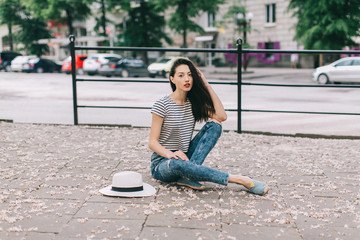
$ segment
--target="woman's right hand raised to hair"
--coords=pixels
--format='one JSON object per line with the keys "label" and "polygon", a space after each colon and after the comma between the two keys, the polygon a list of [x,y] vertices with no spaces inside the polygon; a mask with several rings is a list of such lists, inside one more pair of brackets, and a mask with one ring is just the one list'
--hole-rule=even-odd
{"label": "woman's right hand raised to hair", "polygon": [[227,116],[224,108],[221,101],[211,86],[207,81],[204,75],[198,67],[197,70],[204,84],[207,88],[209,92],[213,102],[215,110],[215,114],[213,114],[210,118],[215,120],[220,123],[226,120],[227,118]]}
{"label": "woman's right hand raised to hair", "polygon": [[198,73],[203,82],[205,86],[208,86],[209,83],[207,81],[204,75],[200,69],[198,67],[197,69]]}

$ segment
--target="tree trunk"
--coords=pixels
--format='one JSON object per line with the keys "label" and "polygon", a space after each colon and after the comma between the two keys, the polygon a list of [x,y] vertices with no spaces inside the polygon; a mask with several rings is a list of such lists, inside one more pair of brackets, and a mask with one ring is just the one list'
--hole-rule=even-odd
{"label": "tree trunk", "polygon": [[187,15],[186,15],[188,7],[188,2],[187,0],[183,0],[181,6],[182,6],[181,10],[183,25],[182,24],[183,28],[183,41],[182,48],[187,48],[187,27],[185,23],[187,22]]}
{"label": "tree trunk", "polygon": [[319,57],[319,66],[323,66],[323,54],[320,54]]}
{"label": "tree trunk", "polygon": [[246,53],[244,53],[243,56],[243,68],[244,72],[246,72],[249,62],[249,60]]}
{"label": "tree trunk", "polygon": [[73,21],[71,10],[72,9],[66,9],[67,21],[68,26],[69,34],[70,35],[74,34]]}
{"label": "tree trunk", "polygon": [[104,37],[107,36],[106,29],[106,18],[105,5],[104,0],[101,0],[101,8],[102,12],[101,23],[103,30],[103,35]]}
{"label": "tree trunk", "polygon": [[186,42],[187,36],[187,31],[185,27],[183,30],[183,41],[182,48],[187,48],[187,40]]}
{"label": "tree trunk", "polygon": [[[141,18],[143,30],[142,29],[143,41],[143,46],[148,46],[147,42],[146,42],[148,38],[147,31],[147,24],[145,16],[146,7],[145,4],[146,4],[144,0],[141,0],[140,4]],[[148,61],[148,56],[147,51],[142,51],[142,57],[145,64],[148,65],[149,59]]]}
{"label": "tree trunk", "polygon": [[8,24],[8,33],[9,41],[10,51],[11,51],[15,50],[13,48],[13,42],[12,29],[12,25],[10,21]]}
{"label": "tree trunk", "polygon": [[[244,72],[246,72],[249,62],[249,60],[246,53],[244,53],[243,56],[243,68]],[[247,20],[245,20],[244,25],[243,35],[244,39],[244,46],[248,46],[247,43]]]}

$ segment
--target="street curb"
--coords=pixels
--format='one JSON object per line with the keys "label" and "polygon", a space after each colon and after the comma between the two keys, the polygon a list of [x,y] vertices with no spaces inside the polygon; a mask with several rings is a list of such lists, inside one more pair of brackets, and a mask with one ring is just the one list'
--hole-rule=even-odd
{"label": "street curb", "polygon": [[[330,135],[316,134],[300,133],[290,134],[274,133],[270,132],[252,131],[242,131],[242,133],[247,134],[259,135],[272,136],[295,137],[293,138],[303,138],[322,139],[339,139],[356,140],[360,139],[360,136],[356,136],[340,135]],[[226,132],[230,130],[225,130]]]}
{"label": "street curb", "polygon": [[[321,134],[299,133],[292,134],[280,133],[267,132],[257,131],[242,131],[241,135],[242,134],[261,135],[267,136],[282,137],[304,138],[319,139],[335,139],[339,140],[343,139],[350,140],[359,140],[360,136],[338,135],[325,135]],[[141,129],[150,129],[150,127],[144,126],[133,126],[129,124],[79,124],[76,126],[88,127],[97,127],[102,128],[100,127],[111,128],[120,128]],[[48,123],[50,124],[44,123],[15,123],[18,124],[25,124],[40,125],[63,126],[74,126],[76,125],[70,124],[54,124]],[[14,123],[13,120],[1,119],[0,118],[0,122]],[[236,132],[236,130],[223,130],[223,132]],[[199,130],[194,130],[197,131]]]}
{"label": "street curb", "polygon": [[0,119],[0,122],[3,122],[14,123],[13,120],[9,119]]}

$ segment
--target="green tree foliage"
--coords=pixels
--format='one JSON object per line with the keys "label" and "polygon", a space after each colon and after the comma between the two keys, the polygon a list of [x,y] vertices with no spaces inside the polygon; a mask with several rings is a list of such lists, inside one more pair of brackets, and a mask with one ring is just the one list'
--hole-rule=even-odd
{"label": "green tree foliage", "polygon": [[47,24],[43,21],[32,17],[30,15],[26,15],[26,17],[20,22],[21,30],[16,35],[16,39],[20,42],[24,44],[25,52],[29,54],[40,56],[44,54],[49,51],[48,45],[42,44],[37,43],[37,40],[42,39],[47,39],[52,37],[47,28]]}
{"label": "green tree foliage", "polygon": [[[233,47],[236,48],[236,42],[238,38],[239,35],[243,35],[242,41],[243,40],[242,48],[248,48],[252,47],[248,44],[247,39],[247,33],[251,31],[251,27],[248,21],[249,21],[246,17],[248,13],[245,7],[245,6],[239,4],[234,2],[234,5],[230,6],[223,18],[225,21],[225,23],[232,23],[235,27],[234,35],[233,40],[234,38]],[[244,71],[246,71],[250,60],[248,55],[247,54],[243,54],[242,64]],[[237,55],[235,54],[227,54],[225,55],[229,62],[233,64],[237,64]],[[236,37],[235,35],[236,33],[237,35]]]}
{"label": "green tree foliage", "polygon": [[157,0],[159,5],[166,7],[176,7],[175,11],[171,14],[169,22],[169,27],[178,33],[182,35],[183,39],[182,47],[187,48],[187,43],[186,41],[188,32],[197,32],[201,33],[204,31],[201,26],[196,23],[193,19],[201,14],[202,11],[205,12],[215,13],[218,9],[218,5],[224,2],[224,0],[199,0],[195,1],[189,0]]}
{"label": "green tree foliage", "polygon": [[[239,37],[240,35],[244,35],[245,33],[250,32],[250,25],[245,23],[247,23],[246,17],[245,17],[247,12],[245,6],[235,4],[229,7],[228,11],[224,14],[223,19],[225,20],[224,22],[225,24],[232,23],[235,28],[233,32],[234,32],[234,48],[236,44],[236,41]],[[246,39],[243,39],[244,43],[243,48],[249,48],[250,46],[246,41]],[[241,14],[242,18],[238,18]]]}
{"label": "green tree foliage", "polygon": [[[98,8],[99,9],[92,13],[96,16],[94,16],[95,18],[96,24],[94,28],[94,31],[98,34],[103,36],[107,36],[106,27],[108,23],[115,23],[108,18],[107,17],[107,13],[110,12],[116,13],[114,12],[118,11],[113,8],[119,5],[120,5],[121,1],[115,0],[94,0],[94,3],[97,3]],[[97,13],[98,14],[95,14],[93,13]]]}
{"label": "green tree foliage", "polygon": [[[13,40],[24,45],[24,49],[27,54],[34,54],[39,56],[43,54],[48,51],[48,46],[45,44],[38,44],[37,40],[45,38],[50,38],[51,36],[48,30],[45,22],[33,17],[26,11],[25,7],[20,0],[0,0],[0,11],[1,23],[8,25],[9,31],[9,37],[10,47],[13,51]],[[12,27],[16,25],[21,29],[13,34]]]}
{"label": "green tree foliage", "polygon": [[[57,20],[60,22],[65,22],[68,24],[69,34],[74,34],[73,21],[76,20],[82,20],[89,16],[91,13],[90,5],[95,1],[93,0],[22,0],[28,9],[33,13],[35,17],[40,18],[44,20]],[[65,19],[63,16],[66,15]]]}
{"label": "green tree foliage", "polygon": [[[234,35],[235,34],[239,35],[237,36],[234,36],[234,48],[236,45],[236,41],[241,33],[243,36],[243,48],[250,48],[250,46],[247,42],[247,39],[245,39],[246,33],[251,31],[251,26],[246,22],[248,21],[246,18],[247,11],[245,7],[246,6],[236,4],[231,6],[230,6],[228,10],[224,16],[223,15],[223,19],[225,19],[225,23],[232,23],[235,27]],[[240,19],[239,16],[243,16]]]}
{"label": "green tree foliage", "polygon": [[106,18],[106,0],[98,0],[97,3],[99,3],[100,7],[100,13],[101,11],[100,17],[95,17],[96,23],[94,30],[98,33],[99,33],[103,36],[107,36],[106,29],[106,23],[110,21]]}
{"label": "green tree foliage", "polygon": [[122,31],[123,44],[127,46],[152,47],[162,47],[162,39],[171,44],[171,40],[164,32],[165,25],[166,23],[164,17],[158,14],[156,5],[150,2],[143,1],[138,7],[128,8],[128,17],[125,21],[125,28],[123,24]]}
{"label": "green tree foliage", "polygon": [[[165,18],[159,14],[163,9],[159,7],[156,1],[147,1],[143,0],[139,1],[139,4],[133,5],[131,4],[131,0],[124,0],[117,3],[112,2],[113,6],[117,5],[121,6],[121,9],[128,12],[128,17],[124,19],[124,23],[119,26],[121,29],[120,40],[121,38],[120,44],[125,46],[140,47],[162,47],[162,40],[165,40],[169,45],[172,41],[166,34],[164,30],[166,23]],[[143,51],[143,59],[146,63],[148,62],[147,53]]]}
{"label": "green tree foliage", "polygon": [[304,45],[305,49],[321,49],[334,50],[341,49],[346,46],[354,46],[355,44],[352,38],[360,35],[359,29],[360,23],[360,0],[319,0],[315,1],[311,0],[290,0],[289,9],[294,11],[294,15],[297,19],[295,40],[299,40]]}
{"label": "green tree foliage", "polygon": [[20,12],[22,8],[21,3],[20,5],[20,0],[0,0],[0,24],[5,24],[7,25],[9,34],[8,33],[10,49],[12,52],[13,48],[13,34],[12,32],[13,26],[20,22],[21,18],[20,17]]}

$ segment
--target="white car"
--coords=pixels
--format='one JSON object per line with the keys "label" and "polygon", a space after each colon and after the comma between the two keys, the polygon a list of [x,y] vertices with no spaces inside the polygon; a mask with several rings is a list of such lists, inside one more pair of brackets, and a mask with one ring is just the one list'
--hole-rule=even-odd
{"label": "white car", "polygon": [[83,66],[84,73],[86,73],[90,75],[95,75],[102,64],[107,64],[111,59],[112,61],[119,60],[123,57],[122,56],[117,54],[92,54],[84,61]]}
{"label": "white car", "polygon": [[313,74],[313,80],[318,82],[320,84],[327,84],[333,82],[360,82],[360,57],[345,57],[334,62],[328,65],[316,68]]}
{"label": "white car", "polygon": [[16,72],[22,72],[25,66],[30,64],[30,60],[33,60],[38,58],[35,56],[16,56],[11,62],[11,71]]}
{"label": "white car", "polygon": [[167,78],[174,60],[178,58],[179,57],[172,56],[170,57],[166,57],[162,58],[158,61],[149,65],[148,68],[149,73],[150,77],[162,76],[163,77]]}

